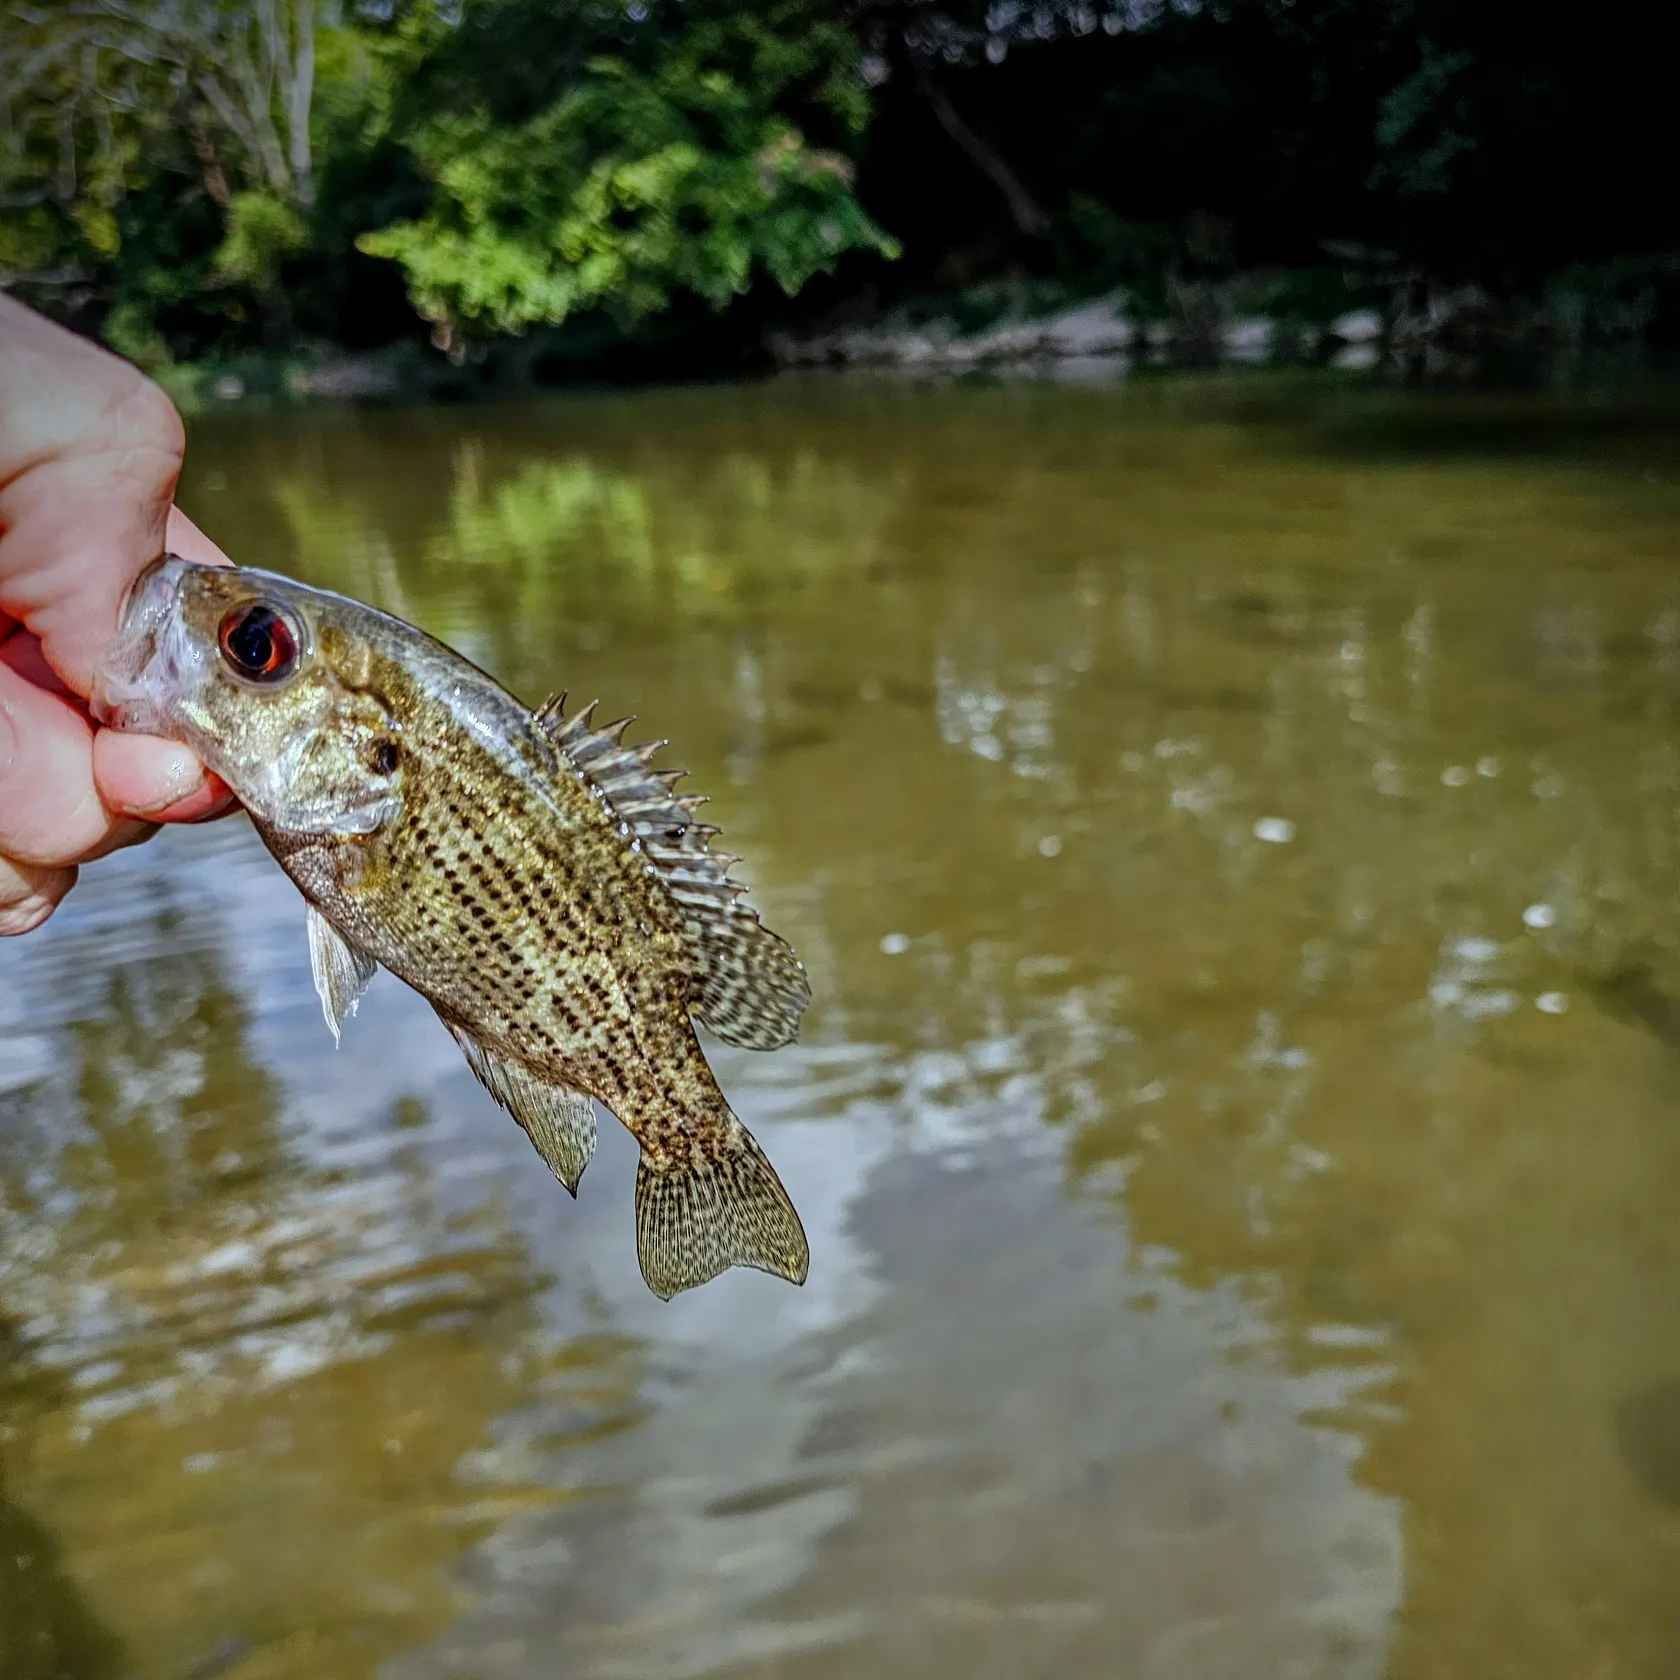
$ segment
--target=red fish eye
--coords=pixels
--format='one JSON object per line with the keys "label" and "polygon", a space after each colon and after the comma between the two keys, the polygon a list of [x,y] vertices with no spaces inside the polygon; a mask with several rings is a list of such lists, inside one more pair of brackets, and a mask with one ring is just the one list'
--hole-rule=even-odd
{"label": "red fish eye", "polygon": [[274,608],[260,603],[234,608],[223,618],[219,631],[219,646],[224,659],[241,675],[250,680],[265,683],[279,682],[289,676],[296,667],[298,655],[298,638],[286,617]]}

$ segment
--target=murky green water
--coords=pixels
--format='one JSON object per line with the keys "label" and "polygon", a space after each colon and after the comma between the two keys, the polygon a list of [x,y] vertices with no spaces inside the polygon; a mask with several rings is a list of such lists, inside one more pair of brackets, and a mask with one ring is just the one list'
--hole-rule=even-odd
{"label": "murky green water", "polygon": [[817,994],[803,1046],[767,1058],[718,1049],[715,1066],[803,1210],[814,1258],[805,1291],[739,1272],[665,1307],[644,1292],[633,1259],[630,1143],[612,1126],[575,1206],[481,1091],[424,1004],[382,978],[335,1055],[310,985],[300,902],[242,823],[179,832],[97,866],[49,931],[0,948],[0,1673],[7,1679],[631,1680],[946,1676],[1205,1680],[1672,1677],[1680,1654],[1680,501],[1672,424],[1577,402],[1382,398],[1265,383],[945,390],[831,383],[384,415],[233,416],[200,426],[185,503],[237,556],[374,598],[453,640],[534,701],[561,685],[673,737],[769,914],[811,966]]}

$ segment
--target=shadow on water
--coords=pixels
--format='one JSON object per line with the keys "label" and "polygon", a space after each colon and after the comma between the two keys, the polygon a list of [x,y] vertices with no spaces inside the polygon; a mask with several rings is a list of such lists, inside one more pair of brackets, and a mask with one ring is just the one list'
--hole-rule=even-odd
{"label": "shadow on water", "polygon": [[1626,1399],[1617,1409],[1616,1424],[1619,1446],[1630,1470],[1652,1497],[1671,1509],[1680,1509],[1680,1379],[1669,1379],[1644,1389]]}
{"label": "shadow on water", "polygon": [[1585,984],[1607,1014],[1645,1029],[1670,1051],[1680,1051],[1680,1000],[1671,989],[1661,983],[1651,960],[1626,961],[1608,974],[1590,977]]}
{"label": "shadow on water", "polygon": [[1386,385],[1351,381],[1334,388],[1315,376],[1259,373],[1211,381],[1184,405],[1198,421],[1274,429],[1294,448],[1307,447],[1336,459],[1424,463],[1576,462],[1581,458],[1614,460],[1628,453],[1656,464],[1670,454],[1680,437],[1680,384],[1655,382],[1631,389],[1625,384],[1598,390],[1479,390],[1399,392]]}
{"label": "shadow on water", "polygon": [[189,506],[249,557],[385,603],[450,638],[533,700],[561,686],[674,733],[769,915],[811,965],[817,998],[801,1048],[767,1059],[719,1050],[718,1073],[800,1201],[816,1260],[805,1292],[737,1275],[661,1309],[634,1277],[625,1140],[611,1127],[574,1206],[487,1104],[421,1004],[377,985],[336,1058],[323,1042],[291,894],[239,830],[177,835],[92,872],[63,924],[12,954],[0,990],[0,1264],[28,1370],[62,1373],[8,1464],[10,1496],[52,1529],[71,1578],[148,1677],[228,1652],[234,1676],[380,1673],[384,1680],[674,1680],[688,1676],[1203,1676],[1672,1675],[1673,1350],[1680,1323],[1680,1158],[1672,1050],[1680,1038],[1663,952],[1680,949],[1680,588],[1671,565],[1680,514],[1642,475],[1670,438],[1666,419],[1622,434],[1563,402],[1385,397],[1396,431],[1342,389],[1307,400],[1214,380],[1105,393],[809,384],[429,413],[238,418],[196,440]]}
{"label": "shadow on water", "polygon": [[40,1382],[31,1383],[18,1355],[10,1325],[0,1319],[0,1672],[9,1680],[117,1680],[126,1670],[122,1646],[98,1617],[65,1567],[61,1547],[53,1533],[28,1511],[13,1503],[7,1492],[6,1462],[21,1428],[14,1420],[19,1389],[38,1404]]}

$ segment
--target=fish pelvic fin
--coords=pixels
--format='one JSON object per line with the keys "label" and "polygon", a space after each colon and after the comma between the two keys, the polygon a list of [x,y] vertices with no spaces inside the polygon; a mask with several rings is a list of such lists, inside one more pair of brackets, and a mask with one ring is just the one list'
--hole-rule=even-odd
{"label": "fish pelvic fin", "polygon": [[378,967],[376,960],[340,933],[314,905],[310,904],[307,910],[308,941],[315,987],[321,1002],[323,1014],[337,1044],[345,1021],[356,1012],[361,997]]}
{"label": "fish pelvic fin", "polygon": [[733,1266],[756,1268],[800,1286],[807,1279],[810,1249],[797,1213],[762,1149],[743,1125],[734,1120],[715,1146],[710,1139],[687,1155],[662,1158],[644,1148],[638,1167],[636,1197],[638,1256],[647,1287],[662,1300],[704,1283]]}
{"label": "fish pelvic fin", "polygon": [[595,789],[634,837],[682,918],[691,976],[690,1006],[695,1016],[726,1043],[743,1048],[772,1051],[794,1040],[811,995],[807,974],[790,946],[762,923],[743,897],[746,888],[728,878],[733,856],[708,850],[716,829],[694,817],[703,798],[675,795],[673,788],[683,771],[654,771],[649,764],[664,742],[625,747],[622,738],[629,718],[602,727],[593,724],[594,702],[567,719],[561,694],[535,713],[534,722],[565,762]]}
{"label": "fish pelvic fin", "polygon": [[514,1117],[556,1177],[574,1197],[595,1149],[597,1129],[592,1101],[586,1093],[564,1085],[539,1080],[520,1065],[487,1050],[469,1031],[440,1014],[440,1018],[458,1043],[475,1075],[498,1103]]}

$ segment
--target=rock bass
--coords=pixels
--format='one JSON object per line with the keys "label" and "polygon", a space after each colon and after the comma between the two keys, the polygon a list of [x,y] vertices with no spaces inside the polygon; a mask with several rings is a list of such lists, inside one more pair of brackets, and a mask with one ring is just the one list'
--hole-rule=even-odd
{"label": "rock bass", "polygon": [[662,743],[625,746],[626,720],[596,728],[590,707],[566,718],[563,695],[533,713],[461,655],[408,624],[357,602],[261,571],[203,566],[167,555],[135,581],[91,706],[102,724],[180,739],[227,783],[304,899],[315,984],[335,1039],[381,964],[429,1000],[479,1078],[573,1195],[596,1143],[593,1097],[627,1127],[640,1147],[635,1200],[639,1259],[648,1287],[665,1300],[738,1264],[803,1283],[810,1256],[801,1223],[771,1164],[722,1096],[694,1030],[696,1018],[728,1044],[769,1051],[793,1040],[811,995],[804,969],[788,945],[759,922],[695,812],[704,799],[674,795],[680,773],[650,767]]}

